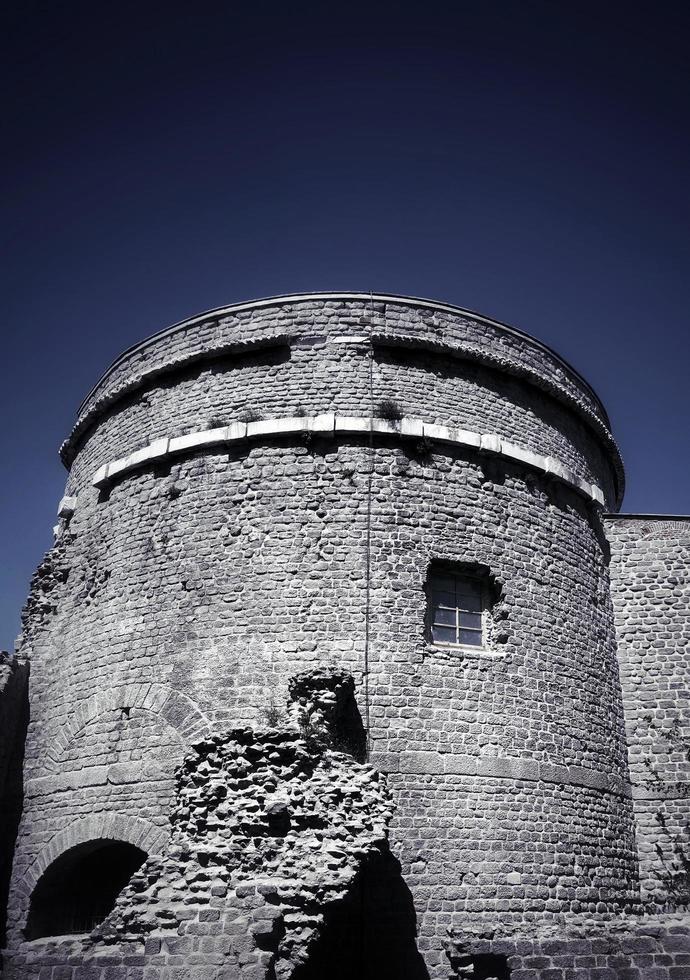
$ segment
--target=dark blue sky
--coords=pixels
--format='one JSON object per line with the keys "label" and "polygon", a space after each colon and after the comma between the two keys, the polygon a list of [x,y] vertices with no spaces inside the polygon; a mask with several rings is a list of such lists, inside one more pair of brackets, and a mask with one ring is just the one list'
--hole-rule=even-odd
{"label": "dark blue sky", "polygon": [[554,347],[583,373],[605,401],[627,465],[626,511],[686,513],[690,510],[687,426],[689,335],[690,20],[687,3],[436,2],[348,4],[194,2],[82,3],[23,0],[3,6],[2,298],[2,430],[0,646],[11,646],[31,572],[52,539],[50,530],[66,476],[56,454],[85,392],[120,350],[172,322],[217,305],[284,292],[331,289],[369,289],[427,296],[475,309],[525,329]]}

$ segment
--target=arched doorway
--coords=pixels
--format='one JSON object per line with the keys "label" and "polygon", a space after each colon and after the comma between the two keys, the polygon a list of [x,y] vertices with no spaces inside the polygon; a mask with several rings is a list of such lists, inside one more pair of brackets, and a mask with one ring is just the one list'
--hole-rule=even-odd
{"label": "arched doorway", "polygon": [[107,917],[112,910],[119,894],[147,858],[147,854],[138,847],[123,841],[101,839],[82,843],[66,851],[49,866],[39,880],[32,895],[25,935],[28,940],[51,936],[84,933],[89,932]]}

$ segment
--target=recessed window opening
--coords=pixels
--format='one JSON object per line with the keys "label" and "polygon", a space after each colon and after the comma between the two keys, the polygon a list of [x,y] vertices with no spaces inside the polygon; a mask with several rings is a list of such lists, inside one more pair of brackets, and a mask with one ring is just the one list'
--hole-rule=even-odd
{"label": "recessed window opening", "polygon": [[146,859],[146,853],[127,842],[108,840],[96,840],[79,845],[62,854],[44,873],[33,892],[25,934],[28,940],[52,936],[88,933],[105,919],[113,909],[119,894]]}
{"label": "recessed window opening", "polygon": [[489,605],[487,584],[481,577],[467,573],[457,573],[444,569],[436,569],[431,572],[429,580],[430,600],[430,638],[433,644],[448,646],[456,646],[485,647],[487,638],[487,613]]}

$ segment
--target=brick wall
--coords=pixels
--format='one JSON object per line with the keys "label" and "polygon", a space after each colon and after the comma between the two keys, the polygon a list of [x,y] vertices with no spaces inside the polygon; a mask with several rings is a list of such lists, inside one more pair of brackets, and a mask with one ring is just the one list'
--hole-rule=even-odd
{"label": "brick wall", "polygon": [[27,716],[27,692],[28,668],[25,662],[9,655],[3,651],[0,655],[0,947],[4,945],[7,897],[10,879],[13,851],[22,805],[22,766]]}
{"label": "brick wall", "polygon": [[[195,450],[127,472],[100,491],[91,484],[95,469],[156,439],[227,422],[250,410],[266,418],[335,410],[368,419],[389,399],[406,415],[491,433],[559,462],[603,488],[611,507],[620,488],[619,461],[598,402],[577,376],[535,342],[486,322],[442,310],[360,300],[291,302],[199,321],[125,358],[89,398],[66,457],[74,456],[67,491],[77,501],[63,512],[57,544],[40,567],[26,613],[22,648],[32,658],[32,715],[27,744],[25,810],[16,857],[11,926],[18,945],[33,885],[62,849],[90,834],[105,833],[163,851],[177,768],[188,744],[227,725],[261,724],[272,705],[283,705],[291,675],[325,663],[345,667],[355,678],[359,712],[368,725],[372,764],[388,774],[396,808],[390,831],[390,846],[412,895],[419,942],[429,976],[446,976],[446,930],[481,912],[517,923],[551,916],[614,911],[637,903],[636,857],[605,541],[599,508],[586,496],[527,466],[468,447],[385,436],[293,434]],[[490,570],[495,593],[490,650],[450,653],[430,644],[425,633],[427,574],[434,559]],[[371,328],[388,339],[374,350],[351,334]],[[223,356],[190,363],[187,355],[216,350]],[[229,343],[260,346],[228,356]]]}
{"label": "brick wall", "polygon": [[606,523],[612,552],[611,569],[620,666],[625,706],[629,757],[633,783],[643,899],[652,907],[664,908],[687,907],[690,899],[690,518],[610,517]]}
{"label": "brick wall", "polygon": [[454,977],[476,980],[489,976],[510,980],[690,980],[690,921],[688,917],[674,916],[641,917],[630,916],[622,919],[595,920],[581,919],[550,928],[515,932],[511,935],[500,935],[490,926],[483,929],[478,923],[464,931],[459,929],[447,944]]}

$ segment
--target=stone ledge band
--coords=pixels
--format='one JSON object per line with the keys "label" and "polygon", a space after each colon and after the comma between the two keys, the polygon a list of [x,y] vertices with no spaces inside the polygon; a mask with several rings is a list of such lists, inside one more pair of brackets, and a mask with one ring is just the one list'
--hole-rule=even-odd
{"label": "stone ledge band", "polygon": [[[620,776],[584,767],[554,763],[516,757],[473,756],[461,754],[405,750],[401,752],[375,753],[374,760],[378,768],[391,775],[426,775],[430,774],[487,778],[516,782],[543,782],[596,790],[627,798],[635,791]],[[97,766],[87,769],[34,778],[27,781],[26,792],[30,796],[52,795],[59,792],[77,791],[108,784],[137,783],[143,775],[151,779],[163,778],[156,763],[149,763],[144,769],[140,762]]]}
{"label": "stone ledge band", "polygon": [[618,796],[630,798],[631,786],[618,775],[575,765],[567,765],[517,757],[475,756],[419,750],[415,751],[377,753],[372,757],[376,765],[386,773],[403,775],[420,774],[455,775],[515,781],[542,782],[597,790]]}
{"label": "stone ledge band", "polygon": [[268,419],[249,423],[235,421],[226,426],[187,434],[182,436],[161,438],[127,456],[101,466],[94,475],[91,483],[101,490],[118,477],[164,457],[175,455],[205,447],[212,447],[240,441],[297,434],[315,433],[324,437],[337,435],[374,433],[405,438],[421,439],[471,448],[516,462],[556,479],[600,506],[605,506],[605,498],[601,488],[580,478],[570,469],[552,457],[539,455],[502,439],[494,433],[482,433],[430,423],[414,418],[403,418],[396,420],[337,415],[331,413],[310,417],[295,417]]}

